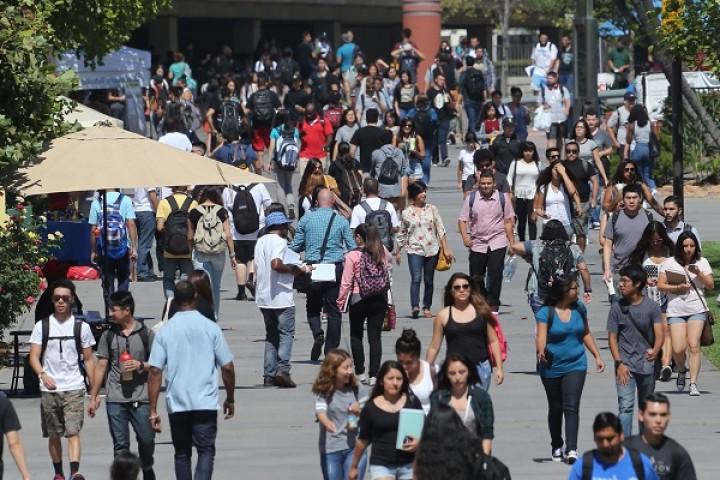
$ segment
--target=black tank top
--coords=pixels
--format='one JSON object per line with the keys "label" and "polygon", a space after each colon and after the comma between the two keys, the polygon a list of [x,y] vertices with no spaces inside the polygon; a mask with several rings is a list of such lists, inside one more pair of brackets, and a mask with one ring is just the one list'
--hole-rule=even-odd
{"label": "black tank top", "polygon": [[477,364],[485,361],[489,359],[486,320],[478,314],[472,321],[465,323],[459,323],[454,320],[452,314],[452,306],[449,307],[448,321],[444,328],[444,333],[446,340],[448,353],[456,353],[461,354],[467,358],[472,364]]}

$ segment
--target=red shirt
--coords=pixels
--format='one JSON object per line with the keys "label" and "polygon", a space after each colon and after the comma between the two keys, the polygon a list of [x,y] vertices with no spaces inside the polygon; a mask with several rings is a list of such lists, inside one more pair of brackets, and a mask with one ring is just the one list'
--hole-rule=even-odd
{"label": "red shirt", "polygon": [[331,124],[319,118],[316,118],[308,123],[305,119],[298,126],[301,136],[301,141],[300,158],[317,158],[322,159],[326,157],[326,152],[323,150],[327,143],[327,136],[332,135],[333,129]]}

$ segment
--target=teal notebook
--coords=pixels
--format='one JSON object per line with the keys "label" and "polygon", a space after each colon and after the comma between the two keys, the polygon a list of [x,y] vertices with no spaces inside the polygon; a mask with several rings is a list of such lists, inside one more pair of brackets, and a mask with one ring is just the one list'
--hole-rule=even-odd
{"label": "teal notebook", "polygon": [[412,437],[415,439],[419,440],[421,436],[425,417],[423,410],[403,408],[400,412],[397,438],[396,443],[396,449],[401,450],[405,441],[406,437]]}

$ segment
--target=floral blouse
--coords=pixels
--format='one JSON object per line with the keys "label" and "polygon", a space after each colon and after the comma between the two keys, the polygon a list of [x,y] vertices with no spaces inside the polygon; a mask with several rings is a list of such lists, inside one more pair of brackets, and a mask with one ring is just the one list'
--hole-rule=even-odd
{"label": "floral blouse", "polygon": [[437,255],[440,249],[440,239],[446,235],[446,231],[441,217],[437,208],[433,205],[429,204],[425,204],[421,209],[414,206],[409,206],[403,210],[400,231],[397,237],[398,245],[398,249],[406,248],[408,254],[420,255],[426,257]]}

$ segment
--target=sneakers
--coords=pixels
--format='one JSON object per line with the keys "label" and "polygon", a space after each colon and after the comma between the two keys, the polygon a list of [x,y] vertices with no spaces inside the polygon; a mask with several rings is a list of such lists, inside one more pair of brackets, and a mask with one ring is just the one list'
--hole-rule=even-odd
{"label": "sneakers", "polygon": [[363,373],[362,374],[358,374],[356,375],[358,382],[362,383],[363,384],[367,384],[368,382],[368,378],[367,374]]}
{"label": "sneakers", "polygon": [[270,387],[274,387],[276,386],[275,379],[271,377],[267,376],[268,377],[264,377],[263,383],[263,387],[269,388]]}
{"label": "sneakers", "polygon": [[53,480],[65,480],[65,479],[64,475],[58,474],[56,474],[53,478]]}
{"label": "sneakers", "polygon": [[368,386],[373,387],[376,385],[376,381],[377,381],[376,377],[370,377],[368,381]]}
{"label": "sneakers", "polygon": [[662,382],[666,382],[670,380],[672,373],[672,368],[670,365],[666,365],[661,368],[659,375],[659,380]]}
{"label": "sneakers", "polygon": [[456,136],[454,132],[450,132],[448,137],[449,143],[450,144],[455,145],[456,143]]}
{"label": "sneakers", "polygon": [[696,384],[697,383],[690,383],[689,388],[689,395],[692,396],[700,396],[701,394]]}
{"label": "sneakers", "polygon": [[676,383],[677,391],[680,392],[684,391],[684,390],[686,383],[686,370],[682,370],[684,371],[678,371]]}
{"label": "sneakers", "polygon": [[248,279],[248,281],[245,286],[250,294],[254,299],[256,290],[254,282],[251,276]]}
{"label": "sneakers", "polygon": [[288,219],[290,220],[294,220],[295,218],[295,207],[291,205],[291,206],[288,207]]}
{"label": "sneakers", "polygon": [[280,372],[275,378],[275,385],[280,388],[297,388],[295,383],[290,376],[289,372]]}
{"label": "sneakers", "polygon": [[562,448],[559,448],[552,451],[552,461],[555,462],[562,462],[564,457]]}
{"label": "sneakers", "polygon": [[313,345],[311,351],[310,357],[311,361],[318,361],[320,357],[324,343],[325,343],[325,339],[323,333],[314,339]]}
{"label": "sneakers", "polygon": [[70,477],[70,480],[85,480],[85,478],[82,474],[78,473],[76,473]]}
{"label": "sneakers", "polygon": [[578,452],[575,450],[570,450],[567,454],[567,462],[569,465],[573,465],[577,460],[578,456]]}
{"label": "sneakers", "polygon": [[450,160],[449,158],[445,158],[440,162],[440,166],[444,167],[448,167],[450,164]]}

